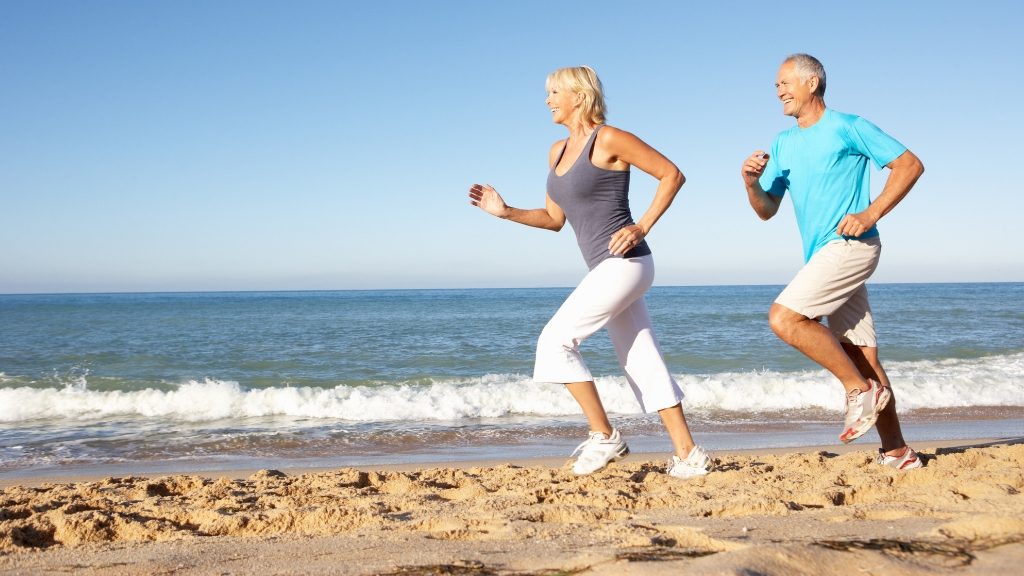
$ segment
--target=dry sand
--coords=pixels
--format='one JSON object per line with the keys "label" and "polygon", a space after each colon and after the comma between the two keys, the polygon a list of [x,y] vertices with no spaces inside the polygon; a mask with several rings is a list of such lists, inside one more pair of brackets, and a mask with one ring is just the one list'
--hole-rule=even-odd
{"label": "dry sand", "polygon": [[782,454],[716,454],[716,470],[707,476],[683,482],[666,476],[661,463],[637,455],[591,477],[574,477],[566,467],[500,465],[381,471],[346,469],[296,475],[264,470],[243,479],[188,476],[110,478],[93,482],[42,484],[28,480],[0,491],[0,572],[20,574],[87,572],[91,574],[267,574],[292,573],[389,574],[741,574],[821,574],[1024,573],[1024,444],[997,442],[982,447],[921,450],[929,460],[925,469],[901,472],[877,465],[864,445],[843,454],[827,450]]}

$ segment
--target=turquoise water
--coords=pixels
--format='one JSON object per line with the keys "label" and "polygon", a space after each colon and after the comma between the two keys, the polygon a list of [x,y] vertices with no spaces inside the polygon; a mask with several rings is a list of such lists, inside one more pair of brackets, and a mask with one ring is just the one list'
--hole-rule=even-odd
{"label": "turquoise water", "polygon": [[[49,295],[0,295],[0,476],[102,467],[130,470],[245,465],[273,461],[279,466],[490,457],[511,451],[524,456],[565,455],[586,432],[582,415],[563,388],[530,380],[536,335],[572,289],[542,289]],[[765,313],[782,286],[734,286],[726,287],[655,287],[646,297],[669,367],[688,396],[684,404],[698,440],[717,448],[761,446],[766,440],[757,427],[771,426],[781,446],[832,442],[842,407],[841,389],[833,378],[769,332]],[[881,351],[906,420],[924,437],[1013,435],[1024,434],[1017,409],[1024,406],[1024,283],[870,285]],[[603,332],[583,344],[584,355],[617,425],[635,434],[634,449],[666,450],[669,446],[656,419],[640,414]],[[937,418],[948,424],[932,430],[927,423]]]}

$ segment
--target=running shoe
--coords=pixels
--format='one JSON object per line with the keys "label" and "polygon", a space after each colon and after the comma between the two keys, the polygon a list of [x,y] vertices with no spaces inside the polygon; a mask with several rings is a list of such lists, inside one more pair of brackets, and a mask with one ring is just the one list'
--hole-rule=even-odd
{"label": "running shoe", "polygon": [[858,390],[848,394],[844,431],[839,438],[844,443],[848,443],[858,438],[868,431],[875,423],[880,413],[888,403],[891,397],[890,388],[881,386],[877,381],[868,379],[869,388],[866,392]]}
{"label": "running shoe", "polygon": [[879,453],[875,461],[878,464],[888,466],[898,470],[905,470],[919,468],[923,467],[923,461],[911,447],[906,446],[904,450],[900,456],[889,456],[879,447]]}
{"label": "running shoe", "polygon": [[611,462],[619,461],[629,454],[629,448],[622,439],[619,430],[615,429],[610,437],[601,432],[591,432],[587,441],[580,444],[573,453],[582,452],[573,466],[573,472],[578,475],[588,475],[603,469]]}
{"label": "running shoe", "polygon": [[686,459],[681,459],[675,455],[667,462],[667,473],[674,478],[687,479],[701,475],[706,475],[710,469],[711,459],[705,450],[699,446],[695,446],[688,455]]}

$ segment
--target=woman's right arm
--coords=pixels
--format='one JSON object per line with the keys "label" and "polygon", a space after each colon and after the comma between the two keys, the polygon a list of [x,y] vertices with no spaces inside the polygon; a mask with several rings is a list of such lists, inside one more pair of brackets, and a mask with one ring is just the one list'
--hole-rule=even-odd
{"label": "woman's right arm", "polygon": [[[546,208],[524,210],[507,206],[494,188],[488,185],[475,184],[469,189],[470,203],[495,216],[533,227],[556,231],[560,231],[566,220],[565,214],[557,204],[546,194]],[[562,142],[556,142],[549,155],[549,166],[556,159]]]}
{"label": "woman's right arm", "polygon": [[525,210],[507,206],[494,188],[489,185],[474,184],[470,189],[470,203],[497,217],[530,226],[558,232],[565,224],[565,216],[561,209],[546,195],[546,207],[537,209]]}

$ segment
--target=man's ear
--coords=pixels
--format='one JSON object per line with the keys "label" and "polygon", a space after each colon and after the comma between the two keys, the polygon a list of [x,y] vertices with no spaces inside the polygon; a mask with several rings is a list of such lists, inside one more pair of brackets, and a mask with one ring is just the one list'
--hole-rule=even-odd
{"label": "man's ear", "polygon": [[819,79],[816,75],[812,75],[807,82],[809,89],[812,94],[816,94],[816,89],[819,84]]}

